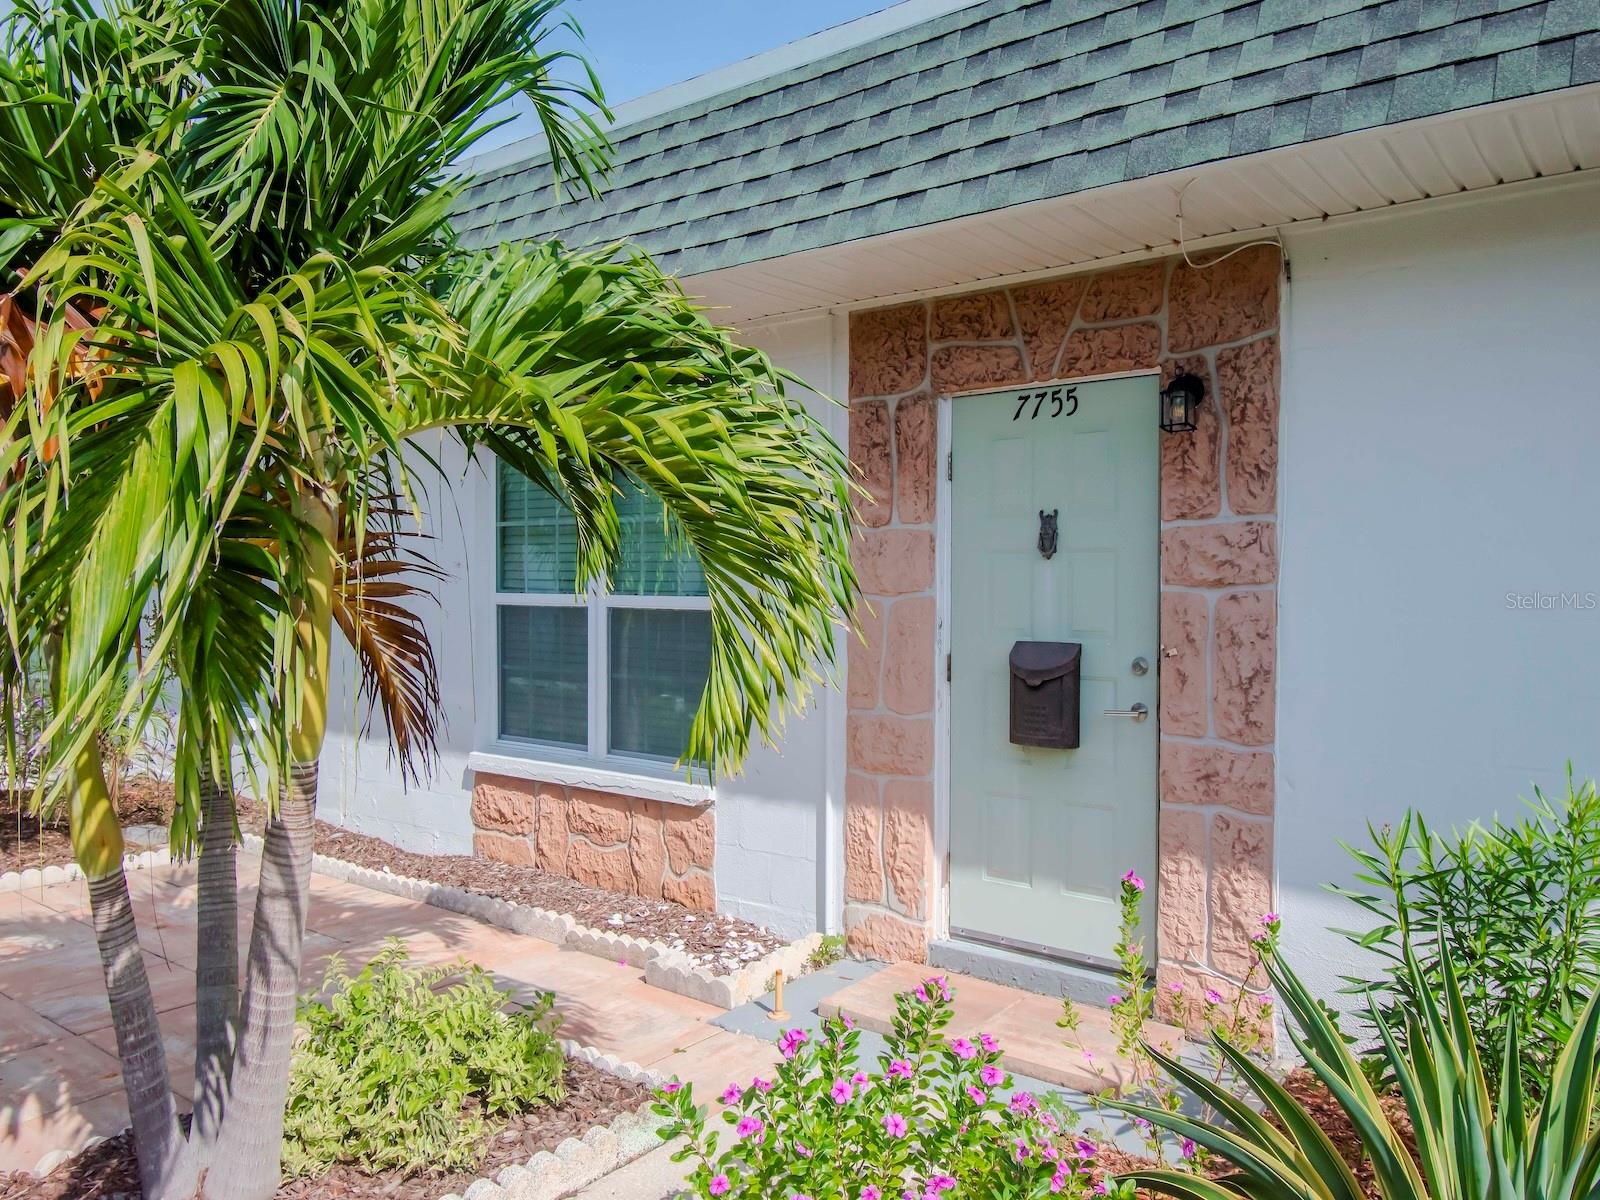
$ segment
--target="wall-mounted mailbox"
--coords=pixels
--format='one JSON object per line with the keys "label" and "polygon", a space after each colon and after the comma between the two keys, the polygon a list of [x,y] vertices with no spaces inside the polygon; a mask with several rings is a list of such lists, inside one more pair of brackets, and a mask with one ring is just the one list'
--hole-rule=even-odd
{"label": "wall-mounted mailbox", "polygon": [[1014,744],[1037,747],[1070,749],[1079,747],[1079,727],[1081,643],[1017,641],[1010,652],[1010,741]]}

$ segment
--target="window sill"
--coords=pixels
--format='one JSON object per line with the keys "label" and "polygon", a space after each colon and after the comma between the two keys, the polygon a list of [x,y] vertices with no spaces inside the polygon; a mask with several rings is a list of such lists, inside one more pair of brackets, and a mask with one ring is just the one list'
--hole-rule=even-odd
{"label": "window sill", "polygon": [[467,764],[469,771],[559,784],[691,807],[703,807],[715,801],[715,787],[709,784],[689,782],[673,768],[653,771],[649,764],[629,764],[621,770],[615,762],[602,763],[582,756],[561,756],[552,751],[497,742],[488,750],[469,753]]}

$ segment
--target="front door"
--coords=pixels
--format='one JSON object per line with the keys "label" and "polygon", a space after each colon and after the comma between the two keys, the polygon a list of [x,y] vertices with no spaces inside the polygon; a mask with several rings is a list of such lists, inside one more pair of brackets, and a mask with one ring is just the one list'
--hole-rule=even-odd
{"label": "front door", "polygon": [[[1153,375],[956,397],[952,404],[950,687],[950,919],[952,934],[1095,963],[1110,961],[1117,937],[1120,877],[1131,868],[1146,880],[1145,921],[1153,914],[1157,787],[1157,684],[1159,581],[1159,470],[1157,378]],[[1081,643],[1080,739],[1077,749],[1043,749],[1011,744],[1009,723],[1010,653],[1016,640]],[[1056,514],[1056,547],[1047,558],[1040,536],[1049,514]],[[1153,951],[1153,930],[1147,925],[1146,947]]]}

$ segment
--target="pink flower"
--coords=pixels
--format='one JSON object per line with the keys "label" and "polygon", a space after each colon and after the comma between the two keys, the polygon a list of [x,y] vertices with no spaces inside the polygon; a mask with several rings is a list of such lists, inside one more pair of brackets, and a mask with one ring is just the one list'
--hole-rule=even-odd
{"label": "pink flower", "polygon": [[1262,994],[1257,997],[1257,1002],[1260,1008],[1264,1010],[1270,1008],[1272,1004],[1272,998],[1268,995]]}
{"label": "pink flower", "polygon": [[802,1143],[796,1142],[795,1147],[796,1152],[801,1158],[810,1159],[813,1155],[812,1150]]}
{"label": "pink flower", "polygon": [[1107,996],[1107,1005],[1114,1007],[1123,1003],[1123,996],[1118,993],[1113,993]]}
{"label": "pink flower", "polygon": [[1205,998],[1208,1003],[1214,1005],[1220,1005],[1224,1003],[1224,999],[1220,993],[1214,988],[1208,988],[1205,992]]}
{"label": "pink flower", "polygon": [[862,1188],[859,1194],[858,1200],[881,1200],[882,1193],[876,1185],[869,1184]]}
{"label": "pink flower", "polygon": [[738,1103],[743,1094],[742,1089],[736,1084],[730,1083],[721,1095],[721,1102],[725,1105],[732,1105]]}
{"label": "pink flower", "polygon": [[784,1032],[780,1040],[780,1051],[786,1059],[793,1058],[801,1045],[808,1040],[808,1035],[804,1029],[792,1028]]}
{"label": "pink flower", "polygon": [[668,1094],[672,1094],[680,1091],[683,1085],[678,1081],[671,1081],[662,1085],[662,1091]]}
{"label": "pink flower", "polygon": [[1190,1138],[1186,1137],[1181,1140],[1180,1147],[1180,1153],[1184,1159],[1190,1159],[1194,1158],[1197,1152],[1196,1143]]}
{"label": "pink flower", "polygon": [[1018,1138],[1014,1139],[1014,1157],[1015,1161],[1020,1162],[1024,1161],[1030,1154],[1030,1149],[1025,1138]]}
{"label": "pink flower", "polygon": [[906,1134],[908,1126],[905,1117],[895,1112],[890,1112],[883,1119],[883,1127],[891,1137],[898,1138],[902,1137]]}
{"label": "pink flower", "polygon": [[1101,1195],[1105,1195],[1109,1194],[1109,1188],[1106,1177],[1102,1177],[1094,1184],[1094,1193]]}
{"label": "pink flower", "polygon": [[928,1197],[933,1197],[956,1187],[957,1182],[954,1177],[942,1174],[936,1174],[928,1180],[925,1193]]}
{"label": "pink flower", "polygon": [[951,1049],[961,1060],[970,1060],[976,1056],[977,1052],[972,1043],[965,1038],[957,1038],[951,1045]]}
{"label": "pink flower", "polygon": [[855,1024],[852,1018],[847,1014],[841,1015],[842,1024],[846,1030],[854,1030]]}
{"label": "pink flower", "polygon": [[1063,1188],[1065,1184],[1067,1176],[1067,1172],[1062,1168],[1058,1168],[1052,1176],[1050,1183],[1050,1189],[1051,1193],[1059,1193]]}
{"label": "pink flower", "polygon": [[1010,1111],[1015,1114],[1025,1114],[1035,1109],[1036,1103],[1032,1094],[1025,1091],[1017,1091],[1011,1097],[1009,1103]]}
{"label": "pink flower", "polygon": [[887,1074],[892,1077],[910,1079],[915,1071],[908,1061],[901,1059],[895,1059],[888,1065]]}
{"label": "pink flower", "polygon": [[725,1194],[731,1189],[731,1181],[726,1173],[714,1176],[708,1186],[708,1190],[712,1196],[720,1196]]}
{"label": "pink flower", "polygon": [[1130,869],[1121,876],[1121,882],[1137,893],[1142,893],[1146,887],[1146,883],[1134,870]]}
{"label": "pink flower", "polygon": [[1176,981],[1169,984],[1169,991],[1174,995],[1182,995],[1184,988],[1183,982]]}
{"label": "pink flower", "polygon": [[813,1200],[808,1194],[796,1193],[792,1198],[792,1200]]}
{"label": "pink flower", "polygon": [[867,1072],[858,1070],[851,1076],[851,1083],[864,1088],[869,1082],[870,1078]]}
{"label": "pink flower", "polygon": [[1074,1152],[1080,1160],[1094,1159],[1098,1151],[1096,1144],[1086,1139],[1080,1138],[1075,1141]]}
{"label": "pink flower", "polygon": [[974,1103],[980,1105],[986,1103],[987,1097],[983,1091],[973,1085],[968,1085],[966,1089],[967,1094]]}
{"label": "pink flower", "polygon": [[752,1084],[756,1091],[763,1094],[769,1093],[772,1089],[773,1085],[771,1081],[757,1077],[753,1079]]}
{"label": "pink flower", "polygon": [[915,990],[914,994],[917,1000],[923,1003],[927,1003],[930,999],[925,986],[919,985]]}
{"label": "pink flower", "polygon": [[980,1078],[984,1085],[991,1087],[1001,1086],[1004,1079],[1004,1072],[995,1065],[990,1064],[984,1066],[980,1071]]}
{"label": "pink flower", "polygon": [[848,1103],[853,1097],[853,1088],[850,1081],[842,1078],[834,1082],[830,1091],[830,1097],[837,1104],[842,1105]]}
{"label": "pink flower", "polygon": [[763,1121],[752,1115],[748,1115],[740,1119],[736,1126],[736,1136],[741,1139],[752,1139],[758,1144],[764,1140],[765,1127]]}
{"label": "pink flower", "polygon": [[1260,919],[1263,926],[1271,927],[1280,924],[1280,915],[1275,912],[1269,912],[1262,915]]}
{"label": "pink flower", "polygon": [[987,1033],[978,1033],[978,1040],[983,1052],[991,1054],[996,1053],[999,1049],[999,1045],[996,1039],[991,1035]]}

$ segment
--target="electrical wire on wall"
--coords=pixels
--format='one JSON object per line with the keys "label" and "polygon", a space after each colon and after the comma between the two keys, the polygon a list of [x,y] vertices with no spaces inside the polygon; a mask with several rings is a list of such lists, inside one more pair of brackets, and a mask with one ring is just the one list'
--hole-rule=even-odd
{"label": "electrical wire on wall", "polygon": [[1272,237],[1249,241],[1230,248],[1217,256],[1204,262],[1195,262],[1188,252],[1184,227],[1183,198],[1189,187],[1197,181],[1198,175],[1189,179],[1176,193],[1178,236],[1180,253],[1186,265],[1195,270],[1202,270],[1212,267],[1245,250],[1259,246],[1273,246],[1278,249],[1281,260],[1287,265],[1287,252],[1281,240],[1281,233],[1275,228]]}

